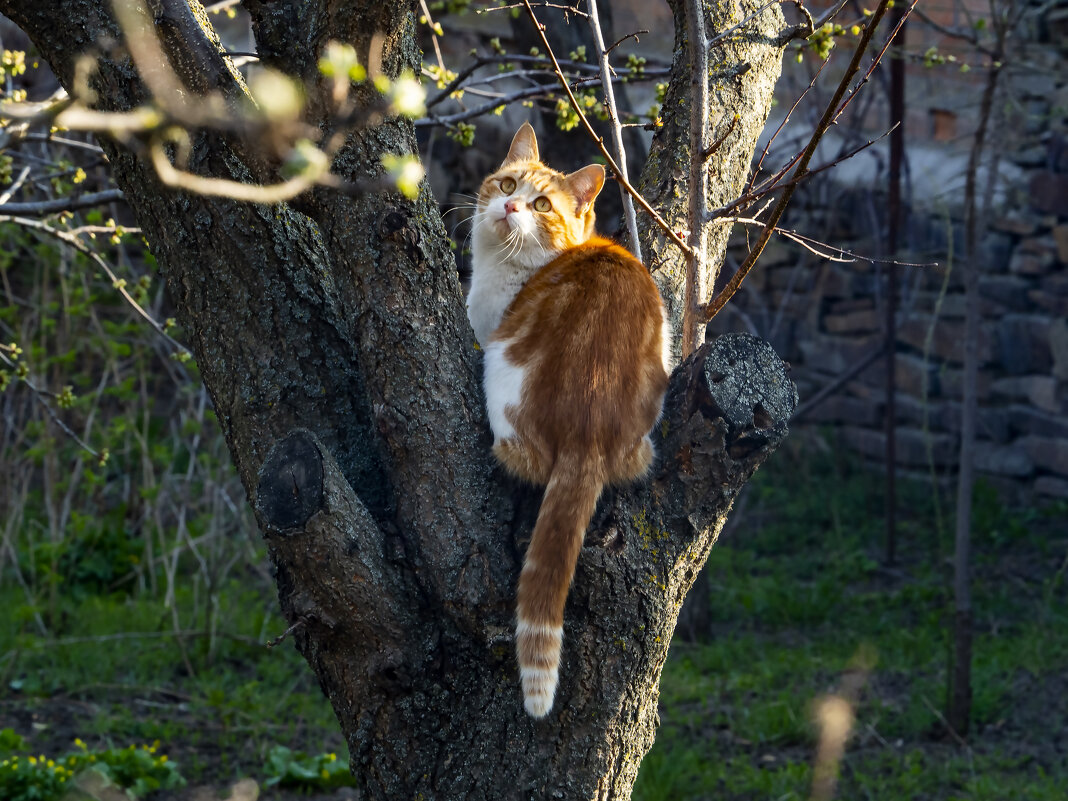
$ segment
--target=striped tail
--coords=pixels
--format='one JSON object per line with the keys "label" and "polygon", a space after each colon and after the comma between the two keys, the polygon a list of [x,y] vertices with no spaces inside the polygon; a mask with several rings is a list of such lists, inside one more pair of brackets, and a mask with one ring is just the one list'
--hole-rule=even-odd
{"label": "striped tail", "polygon": [[557,684],[561,650],[564,607],[586,529],[592,516],[604,482],[591,464],[564,459],[557,462],[547,485],[519,580],[516,641],[526,712],[536,718],[544,717],[551,709]]}

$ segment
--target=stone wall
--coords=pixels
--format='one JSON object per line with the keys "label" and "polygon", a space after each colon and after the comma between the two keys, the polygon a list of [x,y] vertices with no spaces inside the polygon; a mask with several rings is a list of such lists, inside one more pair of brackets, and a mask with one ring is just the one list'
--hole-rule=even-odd
{"label": "stone wall", "polygon": [[[980,280],[982,323],[981,328],[977,470],[989,480],[1017,496],[1035,495],[1068,498],[1068,269],[1068,217],[1036,212],[998,220],[985,239],[990,260]],[[790,365],[803,403],[881,347],[884,340],[884,270],[868,262],[835,263],[787,246],[775,247],[724,312],[709,324],[710,334],[746,328],[769,338]],[[964,300],[960,266],[944,262],[938,267],[899,267],[903,298],[896,339],[896,443],[898,464],[906,470],[954,473],[958,459]],[[823,401],[805,410],[800,425],[831,427],[839,443],[874,461],[884,458],[885,366],[880,356]],[[871,239],[847,235],[833,240],[838,246],[870,254]],[[738,244],[737,258],[744,258],[744,245]],[[808,215],[794,215],[799,224]]]}
{"label": "stone wall", "polygon": [[[1068,498],[1068,75],[1063,67],[1065,42],[1035,41],[1028,58],[1060,69],[1008,72],[1000,101],[1025,110],[1008,134],[994,139],[1002,152],[995,206],[982,234],[981,263],[980,409],[976,468],[988,481],[1022,499]],[[746,329],[770,338],[792,367],[801,395],[804,426],[829,426],[839,444],[875,461],[884,457],[885,365],[880,356],[820,403],[806,409],[803,404],[884,343],[885,263],[860,260],[838,262],[820,257],[785,240],[774,241],[741,292],[709,327],[710,333]],[[900,295],[896,342],[896,456],[901,469],[954,474],[958,460],[964,322],[962,192],[926,190],[923,179],[955,158],[962,183],[968,136],[955,148],[910,133],[911,200],[902,260],[938,266],[899,266]],[[869,181],[845,186],[831,178],[803,192],[784,226],[864,256],[884,258],[882,241],[885,200],[877,170]],[[747,251],[743,234],[737,237],[733,259],[740,263]]]}

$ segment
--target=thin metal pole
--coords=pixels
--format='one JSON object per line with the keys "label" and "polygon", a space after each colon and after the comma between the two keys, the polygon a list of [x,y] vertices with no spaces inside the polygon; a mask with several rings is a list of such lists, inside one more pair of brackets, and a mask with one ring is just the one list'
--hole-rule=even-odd
{"label": "thin metal pole", "polygon": [[[885,332],[886,330],[885,389],[886,480],[885,485],[885,557],[887,564],[894,564],[896,557],[896,358],[896,319],[898,288],[897,266],[894,262],[898,252],[902,219],[901,196],[901,174],[904,157],[905,129],[905,64],[906,24],[902,24],[892,42],[890,53],[890,122],[898,125],[890,134],[890,152],[888,198],[888,251]],[[897,26],[905,12],[904,3],[895,7],[893,24]]]}

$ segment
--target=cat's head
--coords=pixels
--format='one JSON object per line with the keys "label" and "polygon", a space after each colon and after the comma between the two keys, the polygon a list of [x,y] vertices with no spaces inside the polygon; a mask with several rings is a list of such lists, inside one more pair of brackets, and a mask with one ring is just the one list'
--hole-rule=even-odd
{"label": "cat's head", "polygon": [[475,235],[482,245],[495,250],[497,260],[519,262],[532,266],[541,266],[567,248],[582,244],[594,234],[594,201],[604,184],[605,170],[595,163],[565,176],[540,162],[535,132],[529,123],[524,123],[514,137],[507,156],[499,169],[485,179],[479,191],[477,213],[475,219]]}

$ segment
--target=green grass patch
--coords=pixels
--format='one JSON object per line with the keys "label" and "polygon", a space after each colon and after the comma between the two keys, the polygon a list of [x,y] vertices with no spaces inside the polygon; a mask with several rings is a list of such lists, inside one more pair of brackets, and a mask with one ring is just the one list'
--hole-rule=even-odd
{"label": "green grass patch", "polygon": [[[306,664],[289,642],[270,650],[264,643],[287,627],[268,588],[260,582],[240,581],[235,577],[220,588],[212,602],[214,629],[204,629],[194,588],[179,586],[170,608],[162,600],[118,594],[88,597],[80,602],[61,598],[63,631],[44,635],[34,631],[33,614],[12,615],[0,622],[0,700],[9,708],[20,708],[35,721],[29,749],[63,753],[78,737],[98,746],[116,747],[127,742],[160,742],[164,750],[177,755],[190,781],[230,780],[249,775],[263,777],[273,748],[282,743],[297,743],[310,752],[336,753],[346,765],[347,754],[335,717]],[[20,603],[22,591],[9,585],[0,590],[0,603],[11,609]]]}
{"label": "green grass patch", "polygon": [[817,700],[840,689],[859,665],[864,665],[864,686],[854,706],[856,719],[841,768],[837,797],[852,799],[1068,799],[1068,759],[1062,739],[1048,735],[1068,715],[1068,599],[1062,575],[1068,544],[1063,505],[1018,511],[1004,507],[986,486],[977,487],[975,514],[973,732],[966,746],[954,740],[943,720],[948,654],[946,626],[951,604],[948,519],[940,523],[949,505],[923,482],[899,482],[901,505],[897,566],[882,567],[882,477],[828,456],[791,463],[784,452],[754,478],[741,520],[713,550],[708,561],[710,631],[696,643],[674,642],[663,674],[660,699],[661,731],[640,772],[633,797],[638,801],[704,799],[804,799],[810,795],[819,732],[812,718]]}

